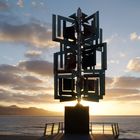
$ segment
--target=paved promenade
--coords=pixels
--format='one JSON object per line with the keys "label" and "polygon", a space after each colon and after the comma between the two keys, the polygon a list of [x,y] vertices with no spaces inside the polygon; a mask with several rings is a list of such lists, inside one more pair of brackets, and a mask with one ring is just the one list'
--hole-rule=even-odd
{"label": "paved promenade", "polygon": [[[95,135],[96,134],[92,135],[65,135],[61,133],[59,134],[58,134],[51,136],[40,137],[38,136],[27,136],[11,135],[0,135],[0,140],[115,140],[112,135],[99,135],[101,134]],[[120,140],[137,140],[135,139],[117,139]],[[140,140],[140,139],[136,139],[139,140]]]}

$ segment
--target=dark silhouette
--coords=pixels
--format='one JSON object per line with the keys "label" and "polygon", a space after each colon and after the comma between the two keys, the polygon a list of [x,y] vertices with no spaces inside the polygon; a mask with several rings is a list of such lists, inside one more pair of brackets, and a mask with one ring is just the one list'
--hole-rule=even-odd
{"label": "dark silhouette", "polygon": [[[80,8],[79,8],[76,13],[68,17],[59,16],[53,15],[53,24],[52,28],[53,32],[52,36],[53,40],[60,43],[60,51],[55,53],[54,56],[54,99],[60,99],[60,101],[69,101],[76,100],[80,103],[81,99],[90,101],[94,101],[98,102],[105,94],[105,71],[107,68],[107,44],[102,42],[102,30],[99,26],[99,13],[98,11],[92,15],[88,16],[82,12]],[[98,54],[100,58],[101,56],[100,69],[97,65],[97,60]],[[99,53],[96,52],[101,52]]]}

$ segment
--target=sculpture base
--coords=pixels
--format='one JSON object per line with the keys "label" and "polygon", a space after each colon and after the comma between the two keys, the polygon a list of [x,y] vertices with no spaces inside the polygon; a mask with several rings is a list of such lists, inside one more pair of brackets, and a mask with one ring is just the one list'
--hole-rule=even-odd
{"label": "sculpture base", "polygon": [[77,104],[76,106],[72,107],[69,106],[65,107],[65,119],[64,117],[65,121],[64,119],[65,125],[65,134],[89,134],[89,107],[85,107],[81,105]]}

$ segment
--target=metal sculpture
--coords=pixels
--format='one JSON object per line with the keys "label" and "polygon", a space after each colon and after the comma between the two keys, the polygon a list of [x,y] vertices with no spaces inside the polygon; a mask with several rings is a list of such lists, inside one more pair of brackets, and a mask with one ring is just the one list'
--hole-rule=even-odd
{"label": "metal sculpture", "polygon": [[[105,71],[107,68],[107,44],[102,42],[102,30],[99,26],[99,13],[98,11],[92,15],[88,16],[84,13],[83,14],[80,8],[79,8],[76,13],[68,17],[66,17],[53,15],[52,37],[53,41],[60,42],[60,51],[55,53],[54,54],[54,99],[60,99],[60,101],[68,101],[77,100],[79,104],[81,99],[91,101],[98,101],[104,97],[105,93]],[[100,63],[98,62],[100,59]]]}

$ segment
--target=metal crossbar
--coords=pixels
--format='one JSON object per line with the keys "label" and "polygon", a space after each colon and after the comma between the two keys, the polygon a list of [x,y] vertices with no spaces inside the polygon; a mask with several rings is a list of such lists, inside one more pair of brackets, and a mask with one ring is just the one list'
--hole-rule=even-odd
{"label": "metal crossbar", "polygon": [[90,129],[90,133],[93,134],[112,134],[115,139],[116,137],[116,140],[119,136],[119,127],[118,123],[110,122],[90,122],[90,127],[89,125]]}
{"label": "metal crossbar", "polygon": [[[118,123],[110,122],[90,122],[89,125],[89,133],[92,134],[109,134],[113,135],[113,136],[116,140],[119,136],[119,127]],[[52,135],[60,133],[64,133],[64,122],[58,122],[54,123],[46,123],[45,125],[44,132],[44,136],[48,135]]]}
{"label": "metal crossbar", "polygon": [[59,133],[64,133],[64,123],[62,122],[58,122],[56,123],[46,123],[45,125],[44,132],[44,136],[47,135],[51,135]]}

